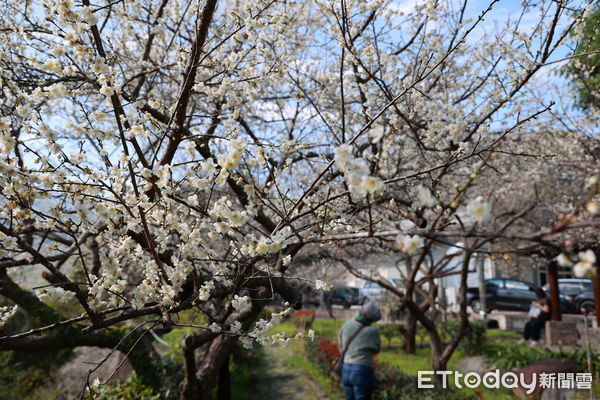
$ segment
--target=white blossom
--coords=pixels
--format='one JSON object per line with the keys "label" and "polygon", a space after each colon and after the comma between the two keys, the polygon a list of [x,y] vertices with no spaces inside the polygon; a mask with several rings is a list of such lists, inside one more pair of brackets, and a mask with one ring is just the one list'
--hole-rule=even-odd
{"label": "white blossom", "polygon": [[330,290],[330,288],[331,288],[329,284],[321,280],[315,280],[314,286],[316,290],[320,290],[325,291]]}
{"label": "white blossom", "polygon": [[14,305],[16,306],[0,306],[0,326],[10,318],[17,312],[18,308],[18,306]]}
{"label": "white blossom", "polygon": [[429,189],[422,185],[419,185],[416,190],[417,192],[417,199],[419,204],[423,207],[429,208],[435,206],[437,203],[437,199],[434,197]]}
{"label": "white blossom", "polygon": [[285,337],[285,332],[280,332],[271,336],[272,343],[275,344],[279,344],[285,347],[289,342],[290,339]]}
{"label": "white blossom", "polygon": [[556,258],[556,260],[560,266],[565,267],[569,267],[573,265],[573,263],[569,257],[569,256],[563,253],[560,253]]}
{"label": "white blossom", "polygon": [[97,390],[101,384],[99,377],[96,377],[90,386],[92,390]]}
{"label": "white blossom", "polygon": [[373,129],[370,130],[369,134],[371,137],[374,143],[378,143],[381,139],[383,136],[385,131],[384,126],[380,124],[376,124]]}
{"label": "white blossom", "polygon": [[210,281],[206,283],[202,285],[202,286],[199,290],[198,299],[201,301],[205,301],[209,299],[210,297],[210,292],[215,288],[214,281]]}
{"label": "white blossom", "polygon": [[67,303],[75,297],[75,293],[71,291],[65,290],[59,287],[50,287],[46,288],[38,289],[34,292],[41,302],[52,302]]}
{"label": "white blossom", "polygon": [[241,331],[242,326],[240,322],[239,321],[235,321],[231,323],[230,327],[230,331],[236,333]]}
{"label": "white blossom", "polygon": [[292,260],[291,255],[287,255],[283,257],[282,262],[284,266],[289,266]]}
{"label": "white blossom", "polygon": [[80,9],[80,18],[82,22],[84,22],[89,25],[94,25],[98,22],[98,18],[91,7],[90,7],[85,6]]}
{"label": "white blossom", "polygon": [[588,250],[583,252],[579,252],[578,255],[579,260],[573,267],[573,272],[576,277],[584,277],[589,275],[593,272],[594,265],[596,262],[596,258],[595,254],[593,250]]}
{"label": "white blossom", "polygon": [[334,160],[341,168],[345,168],[348,163],[353,159],[352,146],[345,144],[334,149]]}
{"label": "white blossom", "polygon": [[476,222],[485,222],[490,220],[492,216],[491,211],[491,206],[482,196],[478,196],[478,197],[470,201],[467,206],[467,214]]}
{"label": "white blossom", "polygon": [[598,214],[598,205],[595,201],[590,199],[586,204],[586,209],[590,214],[594,215]]}
{"label": "white blossom", "polygon": [[396,239],[396,247],[400,250],[407,254],[407,255],[412,256],[416,255],[420,249],[424,246],[424,242],[422,238],[416,235],[412,236],[408,235],[399,235]]}
{"label": "white blossom", "polygon": [[240,336],[239,339],[245,349],[252,349],[254,340],[252,337]]}
{"label": "white blossom", "polygon": [[367,162],[361,158],[355,158],[352,153],[352,148],[348,145],[341,145],[334,150],[334,160],[338,165],[340,170],[344,172],[344,176],[352,193],[358,196],[363,197],[367,195],[379,194],[385,190],[385,184],[379,177],[370,176]]}
{"label": "white blossom", "polygon": [[246,310],[251,307],[250,297],[246,296],[242,296],[234,295],[234,299],[231,302],[232,307],[236,310],[242,312]]}

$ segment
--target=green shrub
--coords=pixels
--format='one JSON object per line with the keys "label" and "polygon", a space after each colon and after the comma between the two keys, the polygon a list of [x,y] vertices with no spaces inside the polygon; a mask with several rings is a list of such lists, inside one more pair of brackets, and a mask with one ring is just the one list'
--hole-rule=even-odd
{"label": "green shrub", "polygon": [[521,368],[535,361],[547,358],[549,353],[544,348],[538,347],[532,347],[520,345],[512,342],[500,342],[491,344],[484,349],[483,355],[495,363],[497,367],[509,370]]}
{"label": "green shrub", "polygon": [[166,393],[162,393],[158,392],[153,389],[142,384],[137,377],[134,371],[131,376],[126,380],[112,385],[110,384],[99,387],[97,391],[97,396],[93,397],[96,400],[159,400],[174,399],[174,396],[168,397]]}
{"label": "green shrub", "polygon": [[381,334],[385,339],[387,341],[388,347],[391,347],[391,343],[394,338],[399,336],[400,332],[399,328],[399,324],[387,324],[383,325],[380,325],[379,328]]}
{"label": "green shrub", "polygon": [[474,355],[480,353],[486,341],[486,326],[484,322],[478,321],[470,322],[471,330],[461,341],[458,348],[466,354],[470,355]]}
{"label": "green shrub", "polygon": [[429,334],[428,332],[422,325],[418,324],[417,327],[415,334],[420,346],[423,347],[425,346],[425,340],[428,338]]}
{"label": "green shrub", "polygon": [[430,400],[443,398],[446,400],[473,400],[477,398],[455,389],[449,388],[419,389],[417,386],[417,379],[403,373],[397,368],[379,362],[375,370],[376,388],[373,397],[374,400],[395,400],[399,399],[406,400]]}
{"label": "green shrub", "polygon": [[[484,322],[479,321],[470,322],[471,331],[465,335],[459,344],[458,349],[468,355],[472,355],[480,353],[486,340],[486,326]],[[453,338],[460,325],[460,321],[454,320],[450,321],[445,321],[439,324],[439,328],[440,336],[443,342],[450,342]]]}
{"label": "green shrub", "polygon": [[155,389],[143,384],[134,370],[127,380],[108,384],[101,386],[98,390],[99,396],[93,399],[108,400],[176,400],[178,397],[178,386],[183,378],[183,365],[168,358],[161,358],[160,360],[149,365],[148,368],[159,369],[157,374],[160,378],[159,389]]}
{"label": "green shrub", "polygon": [[[578,363],[583,369],[587,364],[587,353],[585,348],[578,349],[574,351],[569,351],[561,349],[555,351],[536,346],[532,347],[521,345],[511,341],[500,341],[502,342],[490,343],[485,346],[482,352],[484,356],[494,362],[498,368],[512,370],[519,369],[536,361],[551,358],[566,358]],[[595,366],[600,366],[600,352],[596,352],[592,351],[592,360]],[[597,376],[600,376],[600,372],[597,367]]]}

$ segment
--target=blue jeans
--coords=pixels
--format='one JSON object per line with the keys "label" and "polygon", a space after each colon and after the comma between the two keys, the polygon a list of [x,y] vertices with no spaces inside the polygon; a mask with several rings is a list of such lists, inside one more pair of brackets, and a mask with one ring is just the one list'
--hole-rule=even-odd
{"label": "blue jeans", "polygon": [[374,371],[373,367],[368,366],[344,363],[342,370],[342,381],[346,397],[346,400],[370,400],[374,389]]}

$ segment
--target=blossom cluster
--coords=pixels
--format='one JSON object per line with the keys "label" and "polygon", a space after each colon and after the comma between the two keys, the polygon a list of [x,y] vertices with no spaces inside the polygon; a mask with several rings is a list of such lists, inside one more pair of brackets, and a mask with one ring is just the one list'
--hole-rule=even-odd
{"label": "blossom cluster", "polygon": [[43,302],[52,302],[67,303],[75,297],[75,293],[71,291],[64,289],[60,287],[50,287],[46,288],[38,289],[35,292],[36,296]]}
{"label": "blossom cluster", "polygon": [[10,318],[17,312],[18,308],[18,306],[0,306],[0,327]]}
{"label": "blossom cluster", "polygon": [[479,196],[474,199],[470,201],[467,205],[466,211],[468,216],[475,222],[485,222],[490,220],[492,216],[492,206],[481,196]]}
{"label": "blossom cluster", "polygon": [[417,197],[418,204],[423,207],[428,208],[434,207],[438,202],[438,201],[428,188],[422,185],[418,185],[416,189]]}
{"label": "blossom cluster", "polygon": [[566,267],[573,267],[573,272],[576,277],[588,277],[596,274],[596,268],[594,268],[596,261],[596,256],[594,250],[585,250],[587,251],[578,252],[577,255],[572,255],[561,253],[556,259],[559,265]]}
{"label": "blossom cluster", "polygon": [[331,287],[330,286],[328,283],[321,280],[315,280],[314,285],[315,289],[317,290],[321,290],[325,291],[330,290]]}
{"label": "blossom cluster", "polygon": [[351,145],[344,144],[335,148],[334,155],[334,159],[339,169],[343,172],[350,191],[355,195],[363,197],[370,195],[381,193],[385,190],[385,184],[380,178],[371,176],[367,162],[361,158],[354,157]]}
{"label": "blossom cluster", "polygon": [[410,256],[416,255],[420,249],[424,246],[424,241],[422,237],[416,235],[410,236],[412,235],[400,235],[396,237],[395,244],[396,248]]}

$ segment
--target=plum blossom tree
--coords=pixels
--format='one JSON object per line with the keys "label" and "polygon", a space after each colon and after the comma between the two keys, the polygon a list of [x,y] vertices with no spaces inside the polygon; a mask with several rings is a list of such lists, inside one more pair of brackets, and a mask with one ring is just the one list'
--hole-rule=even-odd
{"label": "plum blossom tree", "polygon": [[[268,333],[293,308],[301,308],[301,294],[289,283],[292,278],[313,279],[287,273],[297,253],[364,243],[403,252],[412,260],[406,291],[397,294],[435,339],[432,344],[434,368],[442,368],[469,327],[464,300],[468,260],[490,241],[516,239],[543,245],[559,232],[595,225],[595,220],[564,221],[536,231],[509,230],[522,213],[497,224],[492,217],[493,191],[479,192],[477,184],[501,149],[553,104],[532,102],[524,89],[566,39],[589,3],[545,1],[524,2],[522,16],[538,18],[533,25],[516,18],[490,33],[481,24],[495,13],[494,0],[469,18],[467,2],[425,1],[407,13],[394,1],[175,0],[91,1],[57,0],[2,0],[0,31],[0,172],[0,292],[11,304],[0,309],[1,321],[8,320],[18,306],[35,320],[34,329],[2,333],[0,350],[62,349],[88,345],[124,349],[147,385],[158,382],[145,365],[159,357],[152,349],[147,332],[192,327],[198,329],[183,340],[185,376],[180,395],[182,399],[207,398],[238,339],[245,346],[287,344],[289,337]],[[449,347],[443,348],[434,324],[414,299],[414,292],[444,268],[424,263],[431,245],[461,238],[464,243],[462,325]],[[258,316],[277,292],[287,305],[264,320]],[[179,322],[177,312],[194,309],[207,323],[190,326]],[[40,274],[45,283],[32,287],[23,283],[22,274]],[[69,304],[76,312],[66,311],[58,302]],[[317,288],[327,289],[327,283],[314,281]]]}

